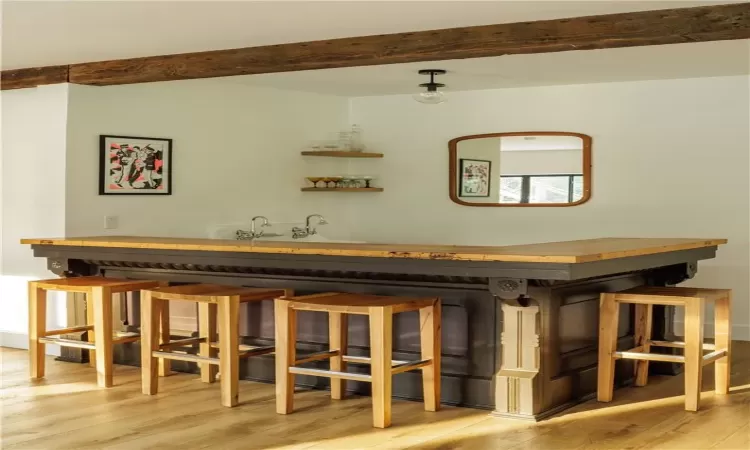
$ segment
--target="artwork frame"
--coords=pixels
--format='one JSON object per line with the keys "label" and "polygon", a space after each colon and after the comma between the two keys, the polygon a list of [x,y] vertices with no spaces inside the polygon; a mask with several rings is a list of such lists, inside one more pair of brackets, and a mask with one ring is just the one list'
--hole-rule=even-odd
{"label": "artwork frame", "polygon": [[99,195],[172,195],[172,166],[173,152],[172,139],[113,135],[100,135],[99,151],[100,155],[99,172]]}
{"label": "artwork frame", "polygon": [[459,177],[459,197],[489,197],[491,189],[491,166],[492,162],[488,160],[466,159],[459,159],[460,170]]}

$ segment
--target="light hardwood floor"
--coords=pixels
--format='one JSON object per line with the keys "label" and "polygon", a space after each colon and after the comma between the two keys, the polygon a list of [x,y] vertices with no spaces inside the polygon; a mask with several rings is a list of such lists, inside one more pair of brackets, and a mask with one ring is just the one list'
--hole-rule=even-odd
{"label": "light hardwood floor", "polygon": [[404,449],[640,449],[750,449],[750,342],[735,342],[731,395],[722,397],[713,395],[713,371],[710,365],[705,369],[701,411],[692,414],[683,410],[682,377],[652,377],[647,387],[617,389],[613,403],[600,404],[592,400],[568,410],[553,418],[534,424],[489,417],[486,411],[448,407],[437,413],[424,412],[421,403],[395,400],[393,406],[393,427],[384,430],[372,429],[370,397],[355,397],[342,401],[332,401],[325,391],[302,391],[295,396],[296,413],[286,416],[275,414],[274,385],[242,381],[240,385],[240,407],[230,408],[221,407],[219,385],[202,383],[199,376],[180,374],[163,379],[159,395],[152,398],[140,393],[140,371],[136,367],[116,366],[114,388],[97,388],[94,370],[87,366],[48,360],[47,378],[39,383],[28,380],[27,351],[0,349],[1,449],[22,449],[196,449],[205,448],[228,449]]}

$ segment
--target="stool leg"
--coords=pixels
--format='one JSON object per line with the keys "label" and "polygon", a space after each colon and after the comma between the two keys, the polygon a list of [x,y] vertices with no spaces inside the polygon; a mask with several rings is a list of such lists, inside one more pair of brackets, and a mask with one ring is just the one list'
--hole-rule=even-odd
{"label": "stool leg", "polygon": [[[86,321],[86,325],[96,326],[95,325],[94,307],[91,293],[90,292],[85,295]],[[95,350],[88,350],[89,360],[89,366],[96,369],[96,354]],[[95,330],[87,330],[87,341],[90,343],[95,343]]]}
{"label": "stool leg", "polygon": [[94,287],[91,291],[91,296],[94,312],[94,328],[96,351],[97,382],[100,387],[111,387],[113,384],[113,341],[112,304],[112,294],[110,289],[103,287]]}
{"label": "stool leg", "polygon": [[293,410],[293,401],[295,381],[294,374],[289,373],[289,368],[293,366],[296,359],[296,336],[297,332],[296,319],[296,311],[289,306],[290,302],[282,299],[276,299],[274,303],[275,319],[275,343],[276,393],[276,410],[278,414],[290,414]]}
{"label": "stool leg", "polygon": [[38,339],[46,330],[46,289],[38,288],[36,282],[29,282],[29,292],[29,356],[30,378],[43,378],[45,374],[45,344],[38,341]]}
{"label": "stool leg", "polygon": [[[199,312],[199,337],[204,338],[206,342],[199,344],[199,355],[203,357],[217,358],[217,350],[211,347],[211,342],[216,342],[217,305],[214,304],[201,302],[198,306]],[[206,383],[214,383],[216,380],[218,366],[214,364],[200,363],[201,380]]]}
{"label": "stool leg", "polygon": [[[652,316],[653,306],[645,304],[635,304],[635,347],[642,346],[645,353],[649,353],[652,328]],[[645,360],[638,360],[635,364],[635,386],[646,386],[648,382],[648,378],[649,362]]]}
{"label": "stool leg", "polygon": [[155,395],[158,391],[158,367],[157,358],[153,356],[153,351],[159,350],[160,309],[161,301],[157,298],[153,298],[150,291],[141,291],[140,299],[141,313],[141,337],[140,341],[141,347],[142,389],[143,394],[150,395]]}
{"label": "stool leg", "polygon": [[619,304],[615,299],[615,294],[602,293],[600,299],[599,343],[598,360],[597,395],[598,402],[610,402],[613,397],[615,368],[615,361],[612,354],[616,351],[617,339],[617,332],[619,320]]}
{"label": "stool leg", "polygon": [[[330,358],[330,370],[335,371],[342,372],[346,371],[346,362],[343,361],[343,357],[346,353],[348,345],[348,315],[341,313],[330,312],[329,315],[329,346],[330,350],[338,349],[340,353],[336,356]],[[339,400],[344,398],[346,387],[346,380],[330,378],[331,388],[331,398]]]}
{"label": "stool leg", "polygon": [[703,323],[704,303],[702,298],[686,298],[685,315],[684,323],[685,345],[684,353],[685,357],[685,409],[688,411],[696,411],[699,409],[702,379],[703,339]]}
{"label": "stool leg", "polygon": [[[165,344],[169,343],[171,339],[170,334],[170,315],[169,300],[162,300],[160,306],[159,312],[160,326],[159,328],[160,332],[160,343]],[[158,376],[165,377],[171,374],[171,361],[165,358],[158,358]]]}
{"label": "stool leg", "polygon": [[435,304],[430,307],[420,309],[421,351],[421,357],[423,360],[432,359],[432,365],[422,367],[423,388],[424,402],[426,411],[436,411],[440,409],[441,378],[440,379],[441,355],[441,305],[439,300],[436,300]]}
{"label": "stool leg", "polygon": [[731,292],[725,298],[715,301],[715,344],[717,350],[726,349],[726,356],[716,361],[715,362],[715,394],[725,395],[729,393],[730,381],[731,347],[731,329],[732,325],[731,318]]}
{"label": "stool leg", "polygon": [[392,328],[393,320],[392,307],[370,307],[369,311],[372,387],[373,415],[373,426],[377,428],[388,428],[391,424],[392,380]]}
{"label": "stool leg", "polygon": [[219,368],[221,375],[220,383],[221,391],[221,402],[223,406],[232,407],[238,405],[239,363],[239,311],[240,297],[236,296],[218,297],[219,341]]}

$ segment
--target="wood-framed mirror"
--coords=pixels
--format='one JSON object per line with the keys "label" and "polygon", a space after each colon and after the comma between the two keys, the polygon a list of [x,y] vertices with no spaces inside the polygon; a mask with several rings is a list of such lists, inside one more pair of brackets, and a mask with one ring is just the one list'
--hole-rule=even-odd
{"label": "wood-framed mirror", "polygon": [[456,203],[467,206],[518,207],[558,207],[579,205],[588,201],[591,195],[592,137],[581,133],[545,131],[541,132],[521,132],[493,133],[464,136],[452,139],[449,143],[449,180],[450,198]]}

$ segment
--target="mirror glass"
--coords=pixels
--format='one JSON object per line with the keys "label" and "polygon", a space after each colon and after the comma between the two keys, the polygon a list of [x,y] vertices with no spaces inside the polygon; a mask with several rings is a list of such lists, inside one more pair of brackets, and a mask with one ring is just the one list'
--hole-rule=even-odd
{"label": "mirror glass", "polygon": [[458,203],[471,206],[569,206],[585,202],[590,196],[590,171],[591,137],[575,133],[550,132],[524,133],[500,133],[460,137],[450,141],[451,169],[451,198]]}

